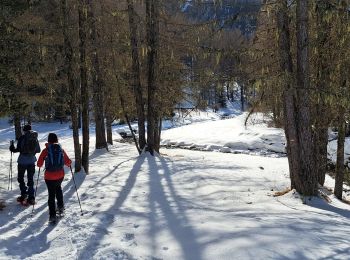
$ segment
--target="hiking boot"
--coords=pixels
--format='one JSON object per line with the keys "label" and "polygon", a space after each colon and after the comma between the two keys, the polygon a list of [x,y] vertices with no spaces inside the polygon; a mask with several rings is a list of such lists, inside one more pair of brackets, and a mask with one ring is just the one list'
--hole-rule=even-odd
{"label": "hiking boot", "polygon": [[20,202],[21,203],[26,200],[27,196],[25,195],[20,195],[22,196],[17,197],[17,202]]}
{"label": "hiking boot", "polygon": [[57,220],[57,219],[56,215],[50,215],[49,219],[49,223],[55,224]]}
{"label": "hiking boot", "polygon": [[32,205],[36,204],[35,203],[35,198],[28,198],[27,200],[27,204]]}
{"label": "hiking boot", "polygon": [[58,207],[57,212],[57,213],[61,215],[64,214],[65,209],[64,206],[62,207]]}

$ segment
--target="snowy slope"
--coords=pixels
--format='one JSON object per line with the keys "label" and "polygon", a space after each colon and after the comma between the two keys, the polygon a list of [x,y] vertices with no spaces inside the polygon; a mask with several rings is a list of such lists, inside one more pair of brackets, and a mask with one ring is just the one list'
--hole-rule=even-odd
{"label": "snowy slope", "polygon": [[248,122],[247,127],[244,126],[244,122],[247,116],[247,112],[235,117],[224,120],[208,122],[204,125],[200,123],[183,126],[180,130],[176,128],[167,130],[162,133],[162,145],[167,146],[180,147],[199,150],[210,151],[219,151],[227,153],[245,153],[256,154],[281,153],[285,153],[285,137],[282,129],[270,128],[267,127],[262,114],[253,115],[251,119]]}
{"label": "snowy slope", "polygon": [[[71,174],[68,170],[63,184],[66,215],[56,226],[48,226],[47,191],[41,174],[40,178],[34,217],[30,217],[31,208],[24,208],[14,202],[18,189],[14,179],[14,190],[7,191],[8,162],[10,158],[7,144],[13,134],[6,124],[1,124],[0,135],[0,157],[3,164],[0,170],[0,198],[5,199],[7,206],[0,214],[0,259],[194,259],[349,259],[350,245],[349,232],[350,206],[342,203],[331,197],[332,203],[327,203],[321,199],[303,200],[292,192],[280,197],[272,197],[274,191],[285,189],[289,184],[287,159],[255,156],[241,154],[208,152],[179,149],[161,149],[161,156],[138,155],[135,148],[130,144],[118,142],[107,151],[91,151],[90,176],[79,172],[75,176],[84,214],[81,216]],[[73,157],[73,145],[70,130],[67,125],[51,124],[35,124],[34,128],[39,131],[42,146],[49,131],[56,131],[68,154]],[[235,123],[232,128],[222,126],[222,133],[213,140],[210,134],[217,125],[210,121],[202,123],[202,128],[206,130],[208,136],[198,134],[198,139],[190,135],[191,141],[208,146],[216,142],[227,143],[235,129]],[[165,131],[164,135],[172,141],[189,134],[185,126]],[[242,142],[255,143],[255,135],[246,135]],[[260,124],[259,137],[268,134],[270,130]],[[327,186],[333,187],[333,180],[327,177]],[[230,119],[214,123],[230,122]],[[191,126],[199,128],[199,123]],[[90,143],[94,146],[93,136]]]}

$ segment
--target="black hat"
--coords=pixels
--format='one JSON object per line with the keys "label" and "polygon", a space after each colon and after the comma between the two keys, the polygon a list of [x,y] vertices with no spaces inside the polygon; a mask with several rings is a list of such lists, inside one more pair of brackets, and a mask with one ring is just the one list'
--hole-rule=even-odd
{"label": "black hat", "polygon": [[23,126],[23,131],[28,131],[32,130],[32,128],[30,124],[27,124]]}
{"label": "black hat", "polygon": [[49,133],[48,138],[48,142],[51,143],[57,143],[58,141],[57,135],[54,133]]}

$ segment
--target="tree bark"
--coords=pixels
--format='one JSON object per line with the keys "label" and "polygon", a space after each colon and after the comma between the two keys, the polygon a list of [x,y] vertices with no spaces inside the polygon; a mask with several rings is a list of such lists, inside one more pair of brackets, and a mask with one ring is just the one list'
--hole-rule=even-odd
{"label": "tree bark", "polygon": [[106,113],[106,125],[107,139],[107,143],[111,145],[113,145],[113,140],[112,127],[113,117],[108,113]]}
{"label": "tree bark", "polygon": [[143,93],[142,89],[141,80],[140,65],[138,49],[137,26],[136,20],[135,20],[137,16],[134,9],[134,0],[127,0],[128,6],[129,24],[130,36],[130,40],[132,55],[132,83],[135,100],[138,119],[139,144],[142,151],[146,144],[145,119],[145,105],[143,97]]}
{"label": "tree bark", "polygon": [[243,82],[240,86],[240,96],[241,106],[241,110],[244,111],[245,109],[245,105],[244,90],[244,86]]}
{"label": "tree bark", "polygon": [[316,92],[316,103],[314,107],[314,131],[313,135],[314,151],[314,161],[318,163],[315,164],[315,170],[317,174],[317,180],[319,184],[324,185],[327,166],[327,156],[328,134],[328,126],[329,122],[325,98],[325,92],[330,81],[330,73],[329,66],[330,62],[329,53],[329,44],[330,22],[327,16],[327,11],[330,10],[331,6],[328,0],[321,0],[316,2],[316,13],[317,33],[316,46],[318,55],[316,59],[316,87],[319,91]]}
{"label": "tree bark", "polygon": [[280,3],[277,15],[278,40],[280,67],[285,77],[283,81],[284,85],[283,98],[284,120],[284,128],[287,144],[287,151],[291,184],[291,189],[295,188],[296,177],[298,178],[300,169],[299,168],[300,163],[299,152],[299,143],[297,129],[295,98],[296,91],[293,85],[293,64],[290,46],[290,31],[287,1],[283,0]]}
{"label": "tree bark", "polygon": [[[348,58],[343,58],[344,52],[348,47],[348,42],[343,38],[342,39],[344,40],[339,42],[338,49],[339,47],[338,53],[339,52],[337,59],[339,63],[337,65],[336,70],[339,74],[338,82],[339,86],[339,95],[340,101],[338,105],[338,125],[337,156],[336,169],[335,184],[334,193],[336,197],[340,200],[342,200],[344,173],[345,168],[344,165],[344,156],[346,124],[346,105],[347,103],[346,94],[349,89],[350,76],[349,75],[349,62]],[[341,0],[338,7],[337,11],[338,19],[344,23],[337,28],[337,33],[338,37],[342,37],[346,37],[349,19],[348,13],[349,1]]]}
{"label": "tree bark", "polygon": [[148,150],[153,156],[156,145],[155,137],[155,133],[157,127],[156,123],[157,119],[157,102],[158,102],[156,97],[158,80],[158,67],[159,31],[159,0],[146,0],[146,16],[147,30],[148,54],[148,95],[147,128],[147,142]]}
{"label": "tree bark", "polygon": [[63,25],[64,47],[65,67],[67,75],[69,89],[70,95],[70,106],[72,122],[73,137],[74,141],[75,163],[75,172],[79,172],[81,169],[81,149],[79,141],[78,115],[78,104],[77,106],[78,101],[77,94],[78,90],[77,85],[74,78],[73,69],[74,68],[73,63],[74,63],[73,56],[73,49],[69,38],[68,31],[68,17],[67,4],[66,0],[61,0],[61,6]]}
{"label": "tree bark", "polygon": [[309,9],[308,0],[297,0],[296,23],[297,53],[297,72],[296,76],[297,84],[297,102],[298,112],[297,116],[299,140],[300,172],[299,170],[300,178],[295,179],[296,190],[304,195],[311,196],[317,195],[318,191],[317,181],[315,169],[315,165],[313,159],[313,150],[311,122],[310,102],[309,65],[309,56],[308,47],[309,43],[308,30],[308,17]]}
{"label": "tree bark", "polygon": [[87,77],[87,62],[86,58],[87,46],[87,13],[86,11],[88,7],[85,0],[79,0],[79,35],[80,43],[79,41],[80,63],[80,78],[81,92],[82,114],[82,165],[87,175],[89,171],[89,145],[90,141],[89,137],[89,99],[89,91]]}
{"label": "tree bark", "polygon": [[227,82],[226,87],[226,98],[229,102],[230,98],[230,84],[231,83]]}
{"label": "tree bark", "polygon": [[[324,185],[327,168],[327,156],[328,134],[328,128],[326,125],[324,118],[318,118],[320,119],[316,119],[316,121],[314,125],[315,129],[313,134],[314,152],[315,171],[317,175],[317,181],[320,185]],[[317,114],[318,115],[323,115],[326,117],[326,112],[319,108],[316,108]]]}
{"label": "tree bark", "polygon": [[338,130],[337,151],[336,172],[335,180],[335,184],[334,193],[337,198],[341,200],[342,200],[343,185],[344,175],[344,153],[345,131],[345,109],[342,107],[340,107],[338,117]]}
{"label": "tree bark", "polygon": [[94,8],[92,0],[87,0],[89,6],[88,11],[88,15],[90,27],[90,36],[92,47],[92,74],[93,94],[94,114],[95,122],[96,130],[95,128],[96,141],[95,148],[100,149],[107,148],[104,119],[104,108],[103,87],[102,76],[100,68],[98,53],[97,44],[98,44],[96,24],[96,19],[94,16]]}
{"label": "tree bark", "polygon": [[160,151],[160,143],[161,139],[160,141],[162,126],[162,117],[160,116],[158,116],[158,121],[157,119],[156,124],[157,128],[156,126],[155,137],[155,150],[158,154]]}
{"label": "tree bark", "polygon": [[16,140],[18,140],[22,134],[21,127],[21,122],[20,115],[16,112],[15,112],[13,117],[15,130],[15,136]]}

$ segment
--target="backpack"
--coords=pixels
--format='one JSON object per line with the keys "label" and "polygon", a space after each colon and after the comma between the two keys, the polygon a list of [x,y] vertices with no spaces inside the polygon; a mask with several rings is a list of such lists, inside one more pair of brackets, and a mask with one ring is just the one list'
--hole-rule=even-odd
{"label": "backpack", "polygon": [[60,145],[58,144],[49,144],[49,145],[47,149],[48,153],[46,158],[45,159],[45,167],[47,171],[55,171],[62,170],[64,165],[64,156],[63,151]]}
{"label": "backpack", "polygon": [[20,152],[23,154],[30,155],[35,155],[38,143],[37,136],[38,138],[38,134],[37,133],[33,131],[28,131],[24,136],[21,142],[20,148]]}

